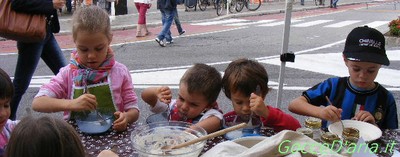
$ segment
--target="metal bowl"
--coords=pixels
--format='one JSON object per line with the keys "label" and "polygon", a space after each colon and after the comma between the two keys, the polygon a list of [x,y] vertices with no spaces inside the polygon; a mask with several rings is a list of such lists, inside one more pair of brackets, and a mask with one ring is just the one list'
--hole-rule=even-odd
{"label": "metal bowl", "polygon": [[202,128],[196,125],[189,123],[178,121],[163,121],[161,122],[156,122],[148,124],[135,127],[131,134],[131,139],[133,147],[138,152],[139,156],[144,157],[175,156],[173,157],[199,156],[204,146],[206,141],[199,142],[182,148],[172,150],[167,152],[160,149],[166,145],[175,145],[201,137],[207,135],[207,132]]}

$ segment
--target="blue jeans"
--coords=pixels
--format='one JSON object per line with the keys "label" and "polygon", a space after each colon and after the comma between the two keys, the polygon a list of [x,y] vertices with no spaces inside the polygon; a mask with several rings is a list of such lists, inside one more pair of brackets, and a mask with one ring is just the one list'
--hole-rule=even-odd
{"label": "blue jeans", "polygon": [[337,6],[337,2],[340,0],[333,0],[332,4],[334,5],[332,6],[336,8]]}
{"label": "blue jeans", "polygon": [[172,38],[170,28],[174,19],[175,13],[176,13],[174,8],[174,10],[170,10],[160,9],[160,10],[162,17],[162,24],[163,26],[161,31],[157,37],[157,38],[161,40],[161,41],[165,39],[167,41],[172,41]]}
{"label": "blue jeans", "polygon": [[67,12],[69,12],[69,14],[72,10],[71,0],[66,0],[66,4]]}
{"label": "blue jeans", "polygon": [[40,58],[42,58],[49,68],[52,70],[53,74],[57,74],[60,68],[66,66],[67,62],[53,34],[48,30],[47,36],[43,41],[36,43],[29,43],[17,42],[18,54],[17,64],[14,75],[13,84],[15,89],[14,96],[11,102],[11,112],[10,119],[15,120],[18,106],[23,95],[26,91],[29,86],[32,77],[34,73],[39,62]]}
{"label": "blue jeans", "polygon": [[174,21],[178,31],[178,33],[181,33],[183,31],[179,18],[177,9],[175,9],[175,12]]}

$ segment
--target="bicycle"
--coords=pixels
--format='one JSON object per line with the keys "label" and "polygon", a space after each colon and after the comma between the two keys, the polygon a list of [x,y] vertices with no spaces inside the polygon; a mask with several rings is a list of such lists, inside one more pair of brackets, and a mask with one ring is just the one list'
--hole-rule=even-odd
{"label": "bicycle", "polygon": [[[224,11],[223,10],[227,8],[228,1],[232,1],[230,0],[216,0],[216,11],[218,16],[224,15],[223,14]],[[237,4],[235,3],[233,3],[229,2],[229,12],[232,13],[234,12],[235,6],[233,6]]]}
{"label": "bicycle", "polygon": [[261,0],[237,0],[235,10],[238,12],[242,11],[242,9],[243,9],[245,5],[246,7],[249,11],[255,11],[260,8],[261,4]]}
{"label": "bicycle", "polygon": [[211,5],[209,4],[211,3],[207,0],[198,0],[198,6],[201,11],[202,11],[206,10],[207,6]]}
{"label": "bicycle", "polygon": [[321,5],[323,5],[324,7],[325,3],[325,0],[314,0],[316,6]]}

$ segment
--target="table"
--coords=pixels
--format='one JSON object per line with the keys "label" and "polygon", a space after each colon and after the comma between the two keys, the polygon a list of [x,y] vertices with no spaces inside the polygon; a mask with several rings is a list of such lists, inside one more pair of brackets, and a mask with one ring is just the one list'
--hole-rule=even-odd
{"label": "table", "polygon": [[[137,124],[132,124],[128,127],[126,131],[121,132],[117,132],[111,129],[103,134],[93,135],[89,135],[81,132],[74,121],[70,120],[69,123],[76,129],[80,136],[88,157],[96,157],[102,150],[109,149],[113,148],[117,153],[121,157],[137,157],[138,155],[137,151],[133,149],[130,137],[131,132],[132,132]],[[395,130],[387,130],[383,131],[382,137],[376,140],[371,143],[378,143],[380,147],[377,155],[380,157],[384,157],[391,156],[392,152],[385,152],[387,146],[393,145],[393,149],[400,151],[400,129]],[[223,137],[224,136],[220,136],[207,140],[207,141],[202,152],[203,153],[207,151],[217,144],[228,140]],[[260,131],[261,135],[269,137],[274,135],[275,133],[272,128],[263,127]]]}

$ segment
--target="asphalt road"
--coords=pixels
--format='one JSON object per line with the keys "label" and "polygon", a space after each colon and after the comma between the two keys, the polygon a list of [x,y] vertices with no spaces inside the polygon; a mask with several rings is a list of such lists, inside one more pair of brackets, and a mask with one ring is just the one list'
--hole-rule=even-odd
{"label": "asphalt road", "polygon": [[[280,67],[279,56],[282,50],[283,25],[273,25],[272,23],[283,21],[284,13],[279,14],[234,18],[245,21],[235,23],[248,23],[244,24],[228,25],[236,22],[220,24],[223,20],[217,20],[216,24],[203,24],[210,21],[184,24],[184,28],[191,33],[175,38],[175,43],[164,48],[161,47],[151,38],[145,40],[116,43],[112,46],[116,53],[116,59],[127,66],[131,71],[136,92],[139,96],[142,89],[149,86],[168,85],[172,87],[176,98],[178,80],[185,70],[194,63],[207,63],[215,67],[222,73],[230,61],[238,58],[245,57],[258,60],[264,64],[269,74],[271,90],[265,101],[268,105],[276,106],[276,101]],[[377,6],[366,9],[364,5],[354,5],[346,7],[342,7],[339,11],[327,8],[292,13],[292,26],[290,31],[289,50],[297,55],[295,63],[287,63],[285,68],[283,98],[280,108],[288,113],[287,108],[288,103],[296,97],[300,95],[302,91],[329,77],[348,75],[340,56],[346,36],[350,30],[357,26],[367,24],[377,24],[376,28],[383,32],[388,31],[387,24],[379,24],[379,20],[383,23],[397,18],[399,11],[388,5]],[[400,78],[397,73],[400,67],[398,54],[400,47],[387,47],[391,60],[391,65],[380,71],[380,75],[386,74],[380,80],[386,84],[382,84],[392,91],[398,105],[400,100]],[[44,63],[40,62],[35,75],[32,86],[23,97],[18,113],[18,119],[26,113],[24,108],[30,108],[31,102],[41,83],[46,82],[52,74]],[[0,56],[1,67],[12,76],[15,69],[16,54]],[[229,100],[221,93],[218,102],[225,113],[232,110]],[[139,103],[141,111],[140,123],[144,122],[145,118],[151,114],[140,98]],[[326,27],[344,21],[357,21],[352,24],[340,27]],[[304,117],[290,113],[303,123]],[[65,57],[69,57],[70,49],[64,49]],[[156,26],[152,30],[156,32],[161,28]],[[264,23],[260,20],[275,20]],[[59,112],[52,115],[61,116]],[[310,24],[317,21],[321,24]],[[260,22],[255,25],[250,22]],[[33,112],[38,116],[40,113]]]}

